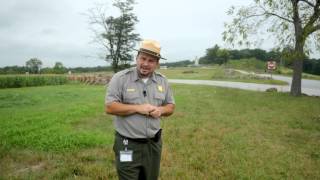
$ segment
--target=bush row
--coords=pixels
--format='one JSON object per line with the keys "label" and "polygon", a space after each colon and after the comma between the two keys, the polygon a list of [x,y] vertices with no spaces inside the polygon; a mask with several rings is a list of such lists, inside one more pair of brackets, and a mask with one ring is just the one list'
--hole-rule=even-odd
{"label": "bush row", "polygon": [[44,75],[43,75],[18,75],[14,76],[0,76],[0,88],[16,88],[23,87],[36,86],[55,85],[59,85],[64,84],[68,82],[67,76]]}

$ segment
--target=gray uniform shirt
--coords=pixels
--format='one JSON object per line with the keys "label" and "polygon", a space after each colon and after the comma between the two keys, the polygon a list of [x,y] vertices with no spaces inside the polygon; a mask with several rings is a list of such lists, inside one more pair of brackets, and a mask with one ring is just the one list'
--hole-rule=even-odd
{"label": "gray uniform shirt", "polygon": [[[125,104],[143,104],[148,103],[152,105],[159,106],[170,104],[175,104],[172,92],[170,88],[166,78],[162,75],[158,73],[154,72],[145,84],[138,75],[136,67],[128,69],[119,72],[114,75],[109,83],[105,100],[106,104],[114,102],[119,102]],[[149,116],[143,115],[137,113],[132,115],[124,116],[115,116],[114,121],[115,128],[117,132],[124,136],[131,138],[152,138],[157,132],[160,128],[160,119]]]}

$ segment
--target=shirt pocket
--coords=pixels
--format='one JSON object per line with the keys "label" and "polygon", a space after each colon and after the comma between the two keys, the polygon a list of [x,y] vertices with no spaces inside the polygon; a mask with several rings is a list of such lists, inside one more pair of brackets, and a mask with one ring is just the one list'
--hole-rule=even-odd
{"label": "shirt pocket", "polygon": [[127,104],[141,104],[140,101],[140,97],[138,92],[136,91],[132,92],[126,92],[124,95],[124,103]]}
{"label": "shirt pocket", "polygon": [[165,98],[165,94],[160,92],[156,92],[154,95],[154,98],[157,106],[159,106],[163,105]]}

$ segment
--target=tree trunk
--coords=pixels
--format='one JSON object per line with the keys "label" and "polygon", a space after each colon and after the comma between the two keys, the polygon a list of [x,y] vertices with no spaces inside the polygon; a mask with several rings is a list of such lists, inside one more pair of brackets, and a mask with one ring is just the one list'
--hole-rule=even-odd
{"label": "tree trunk", "polygon": [[293,9],[293,17],[295,32],[295,50],[293,56],[294,60],[293,65],[293,74],[291,87],[290,94],[294,96],[300,96],[301,94],[301,82],[302,70],[304,55],[304,47],[305,39],[303,36],[303,30],[301,20],[299,16],[298,0],[291,0]]}
{"label": "tree trunk", "polygon": [[294,96],[300,96],[301,94],[301,80],[303,64],[303,60],[296,57],[293,63],[293,74],[291,88],[290,94]]}
{"label": "tree trunk", "polygon": [[300,96],[301,94],[301,83],[303,66],[304,54],[304,44],[305,42],[302,35],[297,35],[296,38],[295,49],[294,53],[293,72],[291,88],[290,94],[294,96]]}

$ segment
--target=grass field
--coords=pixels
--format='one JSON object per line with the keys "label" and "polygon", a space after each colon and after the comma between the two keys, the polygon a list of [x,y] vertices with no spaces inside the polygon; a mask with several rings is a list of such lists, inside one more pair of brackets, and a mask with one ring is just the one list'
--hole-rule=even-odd
{"label": "grass field", "polygon": [[[229,60],[227,65],[229,68],[246,70],[248,71],[252,71],[258,73],[266,73],[265,70],[266,66],[266,62],[264,62],[253,58],[251,59],[232,60]],[[274,74],[282,75],[291,77],[293,73],[293,70],[286,67],[280,66],[278,65],[276,71],[275,69]],[[302,73],[302,78],[307,79],[320,80],[320,76],[306,73]]]}
{"label": "grass field", "polygon": [[250,75],[242,74],[238,72],[231,69],[226,69],[222,66],[212,66],[207,68],[195,67],[190,68],[186,67],[174,68],[164,69],[160,69],[159,72],[163,74],[168,78],[173,79],[185,79],[206,80],[213,80],[241,82],[255,83],[266,84],[287,85],[287,83],[283,81],[271,79],[263,77],[260,77],[256,75]]}
{"label": "grass field", "polygon": [[[163,154],[161,164],[161,179],[320,179],[320,102],[318,97],[303,97],[295,98],[283,93],[265,93],[205,86],[173,85],[177,107],[174,115],[162,120],[163,134]],[[116,179],[116,173],[114,167],[114,156],[112,151],[113,137],[114,132],[111,117],[104,114],[104,102],[105,88],[101,86],[69,85],[50,86],[0,90],[0,179]]]}

